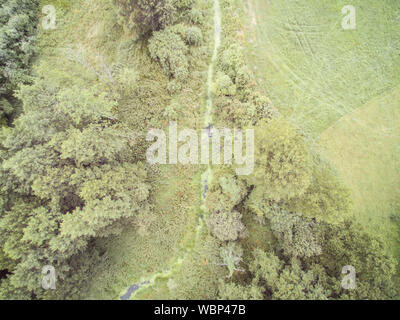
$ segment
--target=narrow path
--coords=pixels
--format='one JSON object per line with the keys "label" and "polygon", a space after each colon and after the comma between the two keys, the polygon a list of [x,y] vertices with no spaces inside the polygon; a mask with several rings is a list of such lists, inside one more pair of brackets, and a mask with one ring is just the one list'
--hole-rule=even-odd
{"label": "narrow path", "polygon": [[[214,0],[214,48],[212,57],[211,62],[209,66],[208,72],[207,87],[207,94],[206,109],[204,117],[204,127],[211,130],[213,126],[213,119],[212,114],[213,110],[212,91],[214,70],[215,64],[217,60],[218,55],[218,51],[221,43],[221,28],[222,28],[220,7],[219,0]],[[203,203],[202,207],[203,211],[207,211],[205,209],[204,203],[207,190],[212,181],[212,168],[209,163],[207,170],[203,174],[201,180],[203,185],[202,186],[203,193],[202,196]]]}
{"label": "narrow path", "polygon": [[[201,189],[202,195],[202,203],[201,207],[203,214],[199,221],[199,223],[196,228],[195,239],[192,246],[183,252],[183,257],[178,258],[167,270],[154,274],[150,277],[141,281],[141,284],[132,284],[120,297],[121,300],[127,300],[132,298],[139,292],[155,284],[156,279],[164,279],[170,277],[181,265],[188,253],[192,251],[196,244],[201,233],[201,231],[205,223],[204,220],[204,216],[206,215],[205,200],[207,190],[212,181],[213,174],[211,164],[209,164],[206,170],[202,175],[201,179],[202,183]],[[206,108],[204,116],[204,126],[211,129],[213,125],[212,116],[213,109],[212,94],[213,78],[215,65],[218,56],[218,52],[221,42],[221,29],[222,25],[221,20],[221,16],[219,0],[213,0],[214,18],[214,48],[210,64],[208,69],[207,88],[207,93]]]}

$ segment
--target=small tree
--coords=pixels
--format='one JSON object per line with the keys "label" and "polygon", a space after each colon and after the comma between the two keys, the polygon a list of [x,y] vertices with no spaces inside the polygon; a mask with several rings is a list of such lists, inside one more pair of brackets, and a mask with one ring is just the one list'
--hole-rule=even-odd
{"label": "small tree", "polygon": [[236,271],[244,272],[244,270],[239,268],[238,267],[239,263],[242,262],[242,252],[241,248],[238,247],[231,243],[231,244],[221,248],[220,254],[220,258],[221,256],[223,262],[217,265],[226,266],[228,267],[229,273],[228,278],[231,278],[235,270]]}
{"label": "small tree", "polygon": [[231,212],[215,212],[210,215],[208,219],[208,225],[211,232],[217,238],[222,241],[234,241],[240,238],[244,238],[247,234],[246,229],[244,225],[241,221],[242,214],[236,211]]}
{"label": "small tree", "polygon": [[198,46],[202,43],[203,39],[202,33],[200,28],[193,26],[187,28],[185,34],[185,40],[188,45],[193,45]]}
{"label": "small tree", "polygon": [[269,123],[261,122],[256,128],[255,170],[253,175],[249,177],[249,181],[256,186],[262,186],[265,191],[266,197],[275,200],[285,200],[300,196],[305,193],[311,182],[311,155],[301,135],[287,121],[280,119],[273,119]]}
{"label": "small tree", "polygon": [[174,4],[174,0],[115,0],[115,2],[120,8],[120,14],[124,17],[129,29],[134,30],[141,36],[145,36],[151,34],[152,32],[161,30],[175,21],[177,12]]}
{"label": "small tree", "polygon": [[188,49],[177,28],[171,27],[161,31],[155,32],[149,43],[149,50],[152,58],[159,62],[164,71],[169,77],[183,80],[187,78],[188,74],[188,61],[186,56]]}

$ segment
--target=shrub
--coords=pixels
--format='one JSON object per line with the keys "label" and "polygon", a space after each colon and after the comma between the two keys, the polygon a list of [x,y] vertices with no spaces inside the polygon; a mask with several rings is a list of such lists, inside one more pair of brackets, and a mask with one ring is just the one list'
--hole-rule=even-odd
{"label": "shrub", "polygon": [[167,26],[172,24],[175,22],[177,13],[174,0],[115,0],[116,5],[120,8],[120,15],[124,18],[128,28],[137,32],[141,36],[145,36],[151,34],[152,32],[161,30]]}
{"label": "shrub", "polygon": [[193,27],[189,27],[186,29],[185,38],[185,42],[189,45],[193,45],[197,46],[201,44],[203,39],[202,33],[200,29],[198,27],[192,26]]}
{"label": "shrub", "polygon": [[209,216],[208,221],[208,225],[211,232],[215,237],[222,241],[234,241],[240,238],[244,238],[246,235],[246,229],[241,220],[242,215],[236,211],[231,212],[225,212],[213,213]]}
{"label": "shrub", "polygon": [[218,72],[217,75],[215,83],[215,92],[218,96],[223,95],[230,96],[234,96],[236,93],[236,87],[233,83],[230,77],[222,72]]}
{"label": "shrub", "polygon": [[202,25],[204,22],[204,17],[202,13],[199,9],[193,8],[188,14],[188,18],[190,23],[197,25]]}
{"label": "shrub", "polygon": [[183,80],[187,78],[188,74],[188,63],[186,55],[188,50],[187,46],[180,36],[176,31],[176,29],[171,27],[161,31],[155,32],[149,42],[149,49],[151,57],[159,62],[164,71],[169,77]]}
{"label": "shrub", "polygon": [[230,76],[233,80],[235,82],[238,71],[244,64],[244,58],[241,52],[241,50],[240,46],[236,44],[231,44],[229,48],[223,51],[220,61],[220,69],[225,73]]}
{"label": "shrub", "polygon": [[188,10],[192,8],[194,1],[195,0],[175,0],[174,3],[176,8],[182,10]]}

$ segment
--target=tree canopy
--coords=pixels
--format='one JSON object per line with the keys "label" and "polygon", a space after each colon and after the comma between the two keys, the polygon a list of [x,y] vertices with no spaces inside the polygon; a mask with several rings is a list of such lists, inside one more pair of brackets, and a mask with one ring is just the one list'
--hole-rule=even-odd
{"label": "tree canopy", "polygon": [[115,103],[104,94],[88,89],[83,90],[77,87],[61,88],[53,85],[45,80],[37,79],[33,85],[22,87],[18,95],[23,103],[24,112],[15,123],[15,127],[4,130],[1,145],[3,163],[0,169],[2,198],[6,200],[0,222],[0,231],[3,236],[1,242],[5,256],[12,260],[12,274],[8,279],[12,286],[39,295],[41,267],[48,264],[57,267],[59,279],[65,279],[67,273],[71,271],[69,261],[86,250],[92,239],[119,233],[126,219],[133,218],[139,213],[143,214],[151,209],[148,200],[150,192],[145,165],[137,160],[134,153],[138,140],[134,133],[113,122],[112,109]]}
{"label": "tree canopy", "polygon": [[13,98],[13,92],[21,82],[26,82],[28,79],[30,65],[35,54],[35,40],[37,17],[38,0],[6,0],[2,2],[0,9],[0,126],[10,122],[14,107],[15,102]]}

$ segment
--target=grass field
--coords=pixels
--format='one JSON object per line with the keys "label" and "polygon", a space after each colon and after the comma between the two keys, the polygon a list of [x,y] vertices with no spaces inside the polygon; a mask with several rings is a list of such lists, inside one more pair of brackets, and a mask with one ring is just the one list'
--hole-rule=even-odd
{"label": "grass field", "polygon": [[[388,218],[396,211],[400,196],[399,154],[400,138],[400,97],[399,93],[400,75],[400,2],[396,0],[362,1],[330,1],[308,0],[289,1],[279,0],[247,0],[236,1],[244,20],[245,30],[237,30],[242,34],[247,59],[260,86],[271,99],[275,107],[288,119],[305,132],[312,142],[319,143],[325,154],[336,167],[341,179],[352,190],[355,217],[371,231],[387,236],[394,250],[398,232]],[[343,16],[341,8],[349,3],[356,8],[356,30],[343,30],[341,23]]]}
{"label": "grass field", "polygon": [[364,104],[372,98],[396,86],[400,81],[400,2],[395,0],[373,1],[350,1],[356,8],[356,30],[343,30],[341,26],[343,15],[340,10],[349,1],[330,1],[308,0],[291,1],[275,0],[246,0],[241,2],[244,8],[243,15],[249,20],[245,32],[247,39],[246,49],[249,62],[253,67],[258,80],[281,113],[311,134],[318,135],[339,119],[353,110]]}
{"label": "grass field", "polygon": [[391,215],[399,212],[400,188],[400,177],[399,173],[400,161],[400,86],[391,91],[373,99],[363,106],[336,123],[321,135],[321,145],[325,147],[326,153],[336,167],[341,178],[352,191],[354,203],[354,214],[357,219],[370,230],[386,237],[391,248],[396,250],[400,257],[398,238],[398,231],[390,219]]}

